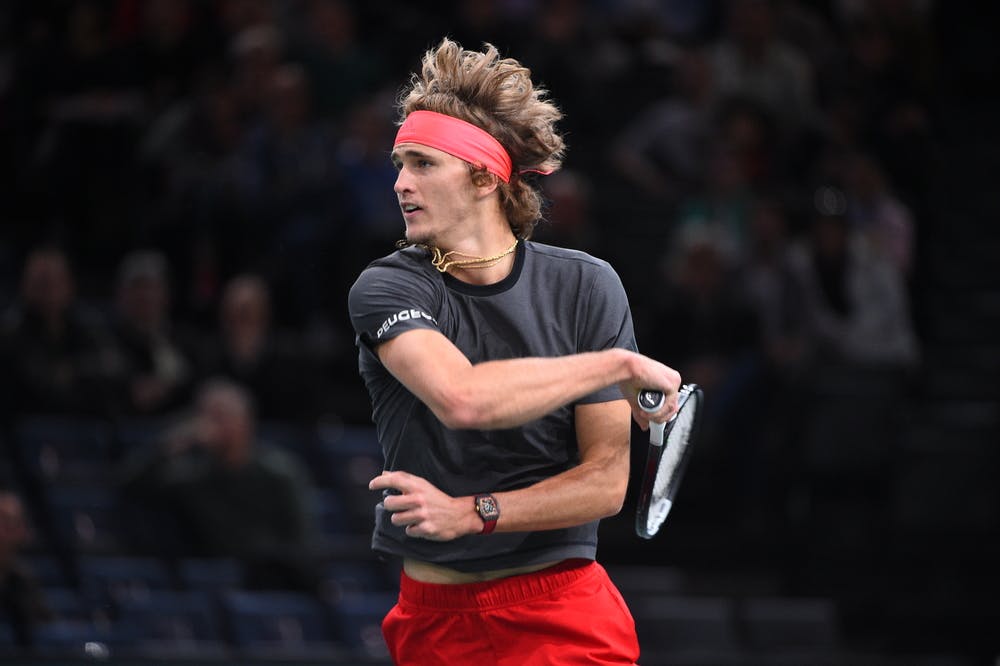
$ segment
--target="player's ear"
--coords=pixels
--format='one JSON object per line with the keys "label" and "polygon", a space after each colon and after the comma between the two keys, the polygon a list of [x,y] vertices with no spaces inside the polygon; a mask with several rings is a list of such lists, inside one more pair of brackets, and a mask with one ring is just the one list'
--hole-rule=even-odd
{"label": "player's ear", "polygon": [[489,171],[484,167],[473,167],[471,174],[472,184],[478,191],[481,196],[487,196],[493,193],[499,185],[499,177]]}

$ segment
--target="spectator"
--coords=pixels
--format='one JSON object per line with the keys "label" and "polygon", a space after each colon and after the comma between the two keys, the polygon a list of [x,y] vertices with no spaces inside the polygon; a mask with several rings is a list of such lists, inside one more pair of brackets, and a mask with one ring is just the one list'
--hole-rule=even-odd
{"label": "spectator", "polygon": [[858,154],[849,159],[845,171],[846,178],[847,216],[852,228],[863,236],[877,254],[891,265],[904,277],[908,277],[912,271],[914,246],[914,223],[909,209],[890,190],[885,173],[874,158],[868,155]]}
{"label": "spectator", "polygon": [[712,148],[709,156],[708,177],[702,188],[691,193],[683,199],[677,211],[676,228],[682,239],[687,233],[693,237],[712,238],[716,250],[725,254],[725,260],[733,265],[740,260],[745,249],[749,216],[753,200],[753,193],[746,168],[747,164],[734,147],[719,143]]}
{"label": "spectator", "polygon": [[38,624],[52,619],[52,614],[46,603],[44,596],[37,582],[20,560],[20,553],[30,542],[32,537],[23,503],[18,495],[10,490],[0,489],[0,620],[7,622],[12,629],[16,643],[23,647],[30,646],[33,641],[33,630]]}
{"label": "spectator", "polygon": [[291,60],[302,63],[309,79],[315,83],[314,97],[318,111],[323,117],[340,119],[348,109],[383,82],[385,78],[382,52],[358,34],[357,10],[353,3],[337,0],[310,0],[304,4],[301,31],[291,43],[289,56]]}
{"label": "spectator", "polygon": [[120,375],[120,362],[107,327],[96,313],[76,300],[74,278],[64,251],[53,247],[41,247],[29,253],[23,268],[20,287],[20,300],[4,314],[1,331],[5,373],[1,381],[6,384],[4,406],[14,414],[35,413],[85,414],[106,414],[113,384]]}
{"label": "spectator", "polygon": [[803,303],[790,259],[792,244],[785,207],[777,200],[762,198],[755,203],[749,218],[747,252],[739,271],[741,286],[760,326],[759,337],[760,350],[768,360],[772,370],[780,376],[794,374],[801,365],[804,353]]}
{"label": "spectator", "polygon": [[149,544],[162,552],[164,545],[182,555],[236,558],[246,566],[249,586],[307,589],[316,583],[314,567],[315,530],[311,482],[298,461],[283,451],[267,447],[258,441],[252,398],[243,388],[227,380],[215,379],[202,384],[197,397],[194,416],[167,434],[162,443],[127,460],[122,472],[124,496],[170,522],[166,524],[177,540],[175,544]]}
{"label": "spectator", "polygon": [[649,337],[657,340],[662,356],[671,358],[686,378],[719,396],[735,365],[754,349],[758,335],[753,312],[743,298],[734,281],[733,263],[726,249],[726,241],[710,229],[689,226],[678,233],[677,248],[668,266],[666,295],[653,320],[657,334]]}
{"label": "spectator", "polygon": [[254,233],[260,238],[249,261],[263,266],[271,284],[282,296],[276,301],[281,310],[273,313],[278,321],[301,327],[320,314],[324,303],[324,286],[330,282],[328,257],[333,251],[347,221],[345,198],[335,159],[335,143],[327,126],[317,120],[313,111],[311,83],[300,65],[282,64],[267,78],[261,96],[263,116],[248,133],[241,148],[245,176],[239,196],[252,205],[250,222],[254,231],[243,229],[240,233]]}
{"label": "spectator", "polygon": [[209,363],[209,374],[222,375],[246,387],[254,397],[260,418],[270,420],[295,420],[306,419],[315,415],[318,390],[316,372],[308,366],[296,340],[288,340],[272,327],[270,287],[258,276],[241,275],[232,279],[225,285],[219,309],[219,335]]}
{"label": "spectator", "polygon": [[703,183],[707,171],[705,156],[711,130],[712,102],[712,89],[711,69],[703,51],[691,48],[681,54],[678,62],[676,93],[655,103],[640,114],[616,140],[613,150],[613,160],[626,178],[646,195],[658,200],[676,203],[683,193]]}
{"label": "spectator", "polygon": [[170,320],[170,293],[166,261],[161,253],[153,251],[139,251],[127,255],[121,264],[118,276],[114,330],[124,363],[122,409],[129,414],[160,414],[179,407],[188,401],[198,371],[197,342],[192,333],[184,330]]}
{"label": "spectator", "polygon": [[792,134],[816,121],[816,112],[813,85],[813,72],[808,60],[795,49],[779,39],[775,29],[775,16],[770,0],[733,0],[727,4],[724,36],[714,47],[712,56],[713,76],[718,98],[745,97],[760,104]]}
{"label": "spectator", "polygon": [[862,241],[843,215],[818,213],[814,218],[807,241],[793,249],[792,259],[797,281],[803,294],[808,341],[814,360],[821,362],[868,364],[907,367],[916,362],[918,354],[917,342],[910,317],[907,297],[899,271]]}

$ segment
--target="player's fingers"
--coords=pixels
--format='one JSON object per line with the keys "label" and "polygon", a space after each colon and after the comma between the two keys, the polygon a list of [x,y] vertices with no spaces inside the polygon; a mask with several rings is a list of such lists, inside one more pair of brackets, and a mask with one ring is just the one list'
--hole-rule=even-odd
{"label": "player's fingers", "polygon": [[637,405],[633,405],[632,410],[632,414],[635,421],[643,431],[648,430],[651,415]]}
{"label": "player's fingers", "polygon": [[369,482],[369,490],[395,489],[405,493],[409,491],[412,486],[413,476],[406,472],[398,471],[385,471]]}
{"label": "player's fingers", "polygon": [[420,499],[411,495],[387,495],[382,499],[382,504],[385,509],[393,512],[397,512],[409,510],[419,506]]}
{"label": "player's fingers", "polygon": [[407,511],[394,512],[391,514],[390,519],[393,525],[400,526],[405,526],[409,527],[419,523],[422,520],[418,512],[413,510],[405,510]]}

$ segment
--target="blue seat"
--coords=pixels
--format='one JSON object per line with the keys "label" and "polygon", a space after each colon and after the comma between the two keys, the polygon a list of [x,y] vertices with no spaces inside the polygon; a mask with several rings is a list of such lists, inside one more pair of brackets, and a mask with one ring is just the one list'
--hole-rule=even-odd
{"label": "blue seat", "polygon": [[119,621],[135,641],[157,641],[186,644],[217,641],[223,638],[216,601],[210,593],[203,591],[150,590],[145,596],[126,598],[118,604]]}
{"label": "blue seat", "polygon": [[117,443],[124,456],[134,451],[157,443],[172,424],[172,422],[161,417],[132,417],[118,422],[114,429],[114,436]]}
{"label": "blue seat", "polygon": [[91,621],[57,620],[36,627],[33,632],[33,653],[42,656],[60,656],[77,658],[106,659],[115,646],[128,644],[130,638],[121,632],[114,625],[98,626]]}
{"label": "blue seat", "polygon": [[335,636],[327,607],[317,599],[300,593],[269,591],[230,591],[222,595],[221,602],[230,626],[232,639],[236,646],[245,649],[267,648],[272,650],[276,648],[292,651],[334,644]]}
{"label": "blue seat", "polygon": [[384,458],[374,428],[344,426],[330,427],[319,429],[318,438],[324,460],[323,466],[330,471],[328,484],[337,489],[344,502],[352,526],[361,529],[370,530],[373,506],[378,500],[378,494],[369,490],[368,482],[384,469]]}
{"label": "blue seat", "polygon": [[244,584],[244,570],[242,564],[234,559],[226,558],[183,558],[177,562],[176,569],[178,579],[181,586],[188,590],[199,590],[215,592],[238,589]]}
{"label": "blue seat", "polygon": [[398,595],[394,593],[383,592],[381,593],[347,595],[332,606],[333,614],[337,629],[337,635],[340,641],[349,648],[369,657],[384,658],[389,655],[381,630],[381,623],[385,616],[397,601]]}
{"label": "blue seat", "polygon": [[153,558],[118,556],[86,556],[80,559],[80,570],[84,592],[92,598],[108,600],[119,605],[130,599],[141,599],[148,595],[151,590],[164,590],[173,588],[173,579],[166,565],[160,560]]}
{"label": "blue seat", "polygon": [[316,489],[314,492],[315,512],[321,533],[326,538],[335,538],[353,533],[350,518],[342,498],[338,492],[331,489]]}
{"label": "blue seat", "polygon": [[88,622],[94,619],[94,608],[77,589],[65,587],[43,587],[42,592],[46,606],[52,613],[55,620],[74,622]]}
{"label": "blue seat", "polygon": [[64,566],[57,558],[50,555],[35,555],[25,559],[25,566],[40,586],[45,587],[66,587],[70,585],[70,579]]}
{"label": "blue seat", "polygon": [[29,416],[21,419],[14,427],[14,440],[28,471],[47,481],[97,481],[106,478],[112,456],[112,439],[110,426],[102,420],[59,416]]}
{"label": "blue seat", "polygon": [[329,451],[342,454],[358,454],[382,456],[382,450],[374,427],[364,426],[327,425],[319,428],[317,434],[324,447]]}
{"label": "blue seat", "polygon": [[370,562],[362,561],[334,561],[327,564],[323,573],[322,582],[325,599],[333,602],[337,602],[345,598],[387,592],[392,589],[388,576],[378,567]]}
{"label": "blue seat", "polygon": [[113,552],[118,550],[121,546],[119,515],[115,493],[106,486],[55,486],[48,489],[47,497],[55,528],[64,541],[73,545],[82,552],[92,553]]}

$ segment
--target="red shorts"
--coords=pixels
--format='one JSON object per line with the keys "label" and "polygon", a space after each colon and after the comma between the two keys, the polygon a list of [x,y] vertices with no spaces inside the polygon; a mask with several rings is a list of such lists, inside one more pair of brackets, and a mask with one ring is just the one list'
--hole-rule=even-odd
{"label": "red shorts", "polygon": [[545,666],[599,664],[634,665],[640,653],[633,619],[622,598],[603,568],[594,561],[577,561],[560,564],[537,572],[486,582],[455,585],[426,584],[402,575],[399,600],[383,621],[383,633],[394,661],[399,666],[469,665],[474,666]]}

